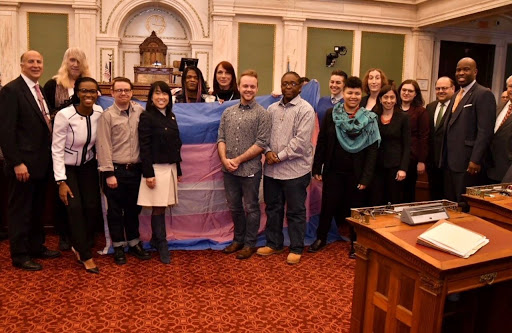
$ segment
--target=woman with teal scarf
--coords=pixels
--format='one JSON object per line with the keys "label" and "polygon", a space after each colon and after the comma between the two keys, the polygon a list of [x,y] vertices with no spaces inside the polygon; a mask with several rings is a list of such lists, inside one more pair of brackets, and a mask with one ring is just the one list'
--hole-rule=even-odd
{"label": "woman with teal scarf", "polygon": [[[360,106],[362,95],[362,81],[356,77],[348,77],[343,90],[344,103],[338,103],[335,107],[328,110],[321,127],[316,148],[312,172],[315,179],[323,182],[322,197],[322,204],[316,241],[311,245],[309,252],[317,252],[327,245],[327,237],[333,216],[338,227],[346,225],[345,218],[350,216],[350,208],[360,207],[364,205],[366,200],[366,188],[370,183],[373,177],[376,161],[378,147],[381,141],[376,114]],[[351,242],[350,257],[355,258],[353,243],[355,239],[355,231],[349,226]]]}

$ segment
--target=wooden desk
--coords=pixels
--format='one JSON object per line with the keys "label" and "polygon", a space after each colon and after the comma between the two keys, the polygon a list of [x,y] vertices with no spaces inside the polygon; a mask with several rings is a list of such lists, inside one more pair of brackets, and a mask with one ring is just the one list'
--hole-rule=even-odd
{"label": "wooden desk", "polygon": [[169,84],[173,82],[173,67],[149,66],[147,67],[143,66],[134,66],[134,82],[141,84],[150,84],[156,81],[163,81]]}
{"label": "wooden desk", "polygon": [[[150,88],[151,84],[144,84],[134,83],[133,86],[133,98],[137,99],[141,101],[147,101],[147,97],[149,93]],[[104,96],[111,96],[111,83],[104,82],[100,82],[102,83],[99,83],[101,94]],[[169,85],[171,89],[181,87],[181,85],[172,83]]]}
{"label": "wooden desk", "polygon": [[[450,221],[454,223],[483,234],[490,239],[489,243],[468,259],[464,259],[417,244],[415,239],[432,224],[412,226],[401,223],[396,215],[384,215],[370,220],[370,224],[364,224],[361,220],[352,218],[346,219],[354,226],[357,233],[356,252],[356,266],[351,323],[351,332],[423,332],[478,332],[511,332],[500,326],[504,319],[512,313],[512,305],[510,301],[512,286],[512,233],[484,220],[467,214],[449,211]],[[462,301],[456,302],[446,301],[446,295],[461,293]],[[461,326],[447,326],[461,316]],[[489,304],[482,302],[483,297],[488,300]],[[493,284],[492,289],[485,286]],[[483,311],[484,316],[477,315]],[[457,315],[462,310],[467,311]]]}
{"label": "wooden desk", "polygon": [[483,197],[475,195],[463,194],[467,201],[470,207],[469,213],[482,218],[498,225],[509,230],[512,230],[512,197],[495,193],[493,193],[494,197],[489,197],[487,196]]}

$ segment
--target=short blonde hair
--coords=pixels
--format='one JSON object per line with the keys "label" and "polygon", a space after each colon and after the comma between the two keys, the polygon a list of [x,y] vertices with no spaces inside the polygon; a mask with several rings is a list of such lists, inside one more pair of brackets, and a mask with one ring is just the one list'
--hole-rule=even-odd
{"label": "short blonde hair", "polygon": [[71,79],[69,76],[68,64],[67,60],[71,58],[75,58],[79,61],[80,71],[80,77],[90,77],[91,75],[86,57],[84,51],[77,47],[73,47],[67,49],[64,54],[62,62],[57,74],[53,77],[57,82],[59,84],[66,88],[72,88],[75,86],[71,83]]}

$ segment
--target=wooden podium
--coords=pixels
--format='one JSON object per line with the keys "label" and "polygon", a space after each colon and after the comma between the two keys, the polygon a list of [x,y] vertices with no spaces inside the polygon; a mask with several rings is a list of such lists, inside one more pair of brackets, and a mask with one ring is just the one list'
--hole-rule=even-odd
{"label": "wooden podium", "polygon": [[[365,220],[359,216],[355,216],[353,211],[353,217],[346,219],[354,226],[357,233],[356,252],[356,265],[351,324],[351,332],[423,332],[512,332],[512,323],[505,322],[512,312],[512,232],[506,230],[472,215],[449,210],[449,221],[487,236],[491,242],[466,260],[416,243],[417,237],[429,227],[431,223],[411,227],[401,222],[396,214],[376,216]],[[453,294],[452,299],[446,297]]]}

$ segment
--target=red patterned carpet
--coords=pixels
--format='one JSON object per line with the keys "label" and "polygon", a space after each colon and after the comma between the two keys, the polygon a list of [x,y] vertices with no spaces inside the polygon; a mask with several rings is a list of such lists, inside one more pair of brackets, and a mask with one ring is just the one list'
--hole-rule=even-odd
{"label": "red patterned carpet", "polygon": [[[7,240],[0,243],[0,332],[288,332],[348,332],[349,328],[355,261],[348,259],[348,244],[339,242],[331,244],[322,252],[304,255],[300,264],[291,267],[285,263],[286,253],[263,258],[256,255],[246,261],[235,260],[234,255],[225,255],[219,251],[173,251],[171,265],[162,265],[155,256],[151,261],[142,262],[129,255],[127,265],[117,267],[110,256],[102,256],[94,259],[102,271],[100,275],[88,274],[76,261],[70,252],[65,252],[62,258],[41,261],[45,270],[38,272],[27,272],[13,268],[10,264]],[[50,248],[56,249],[57,238],[50,235],[47,242]]]}

